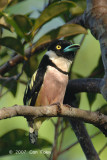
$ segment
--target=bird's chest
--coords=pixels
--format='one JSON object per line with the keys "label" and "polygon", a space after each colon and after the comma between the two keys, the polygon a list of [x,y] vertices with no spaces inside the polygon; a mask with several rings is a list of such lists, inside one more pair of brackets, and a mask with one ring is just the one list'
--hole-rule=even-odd
{"label": "bird's chest", "polygon": [[44,77],[43,85],[42,85],[36,101],[36,105],[47,105],[59,102],[62,103],[63,103],[63,99],[65,94],[66,87],[68,82],[68,75],[66,75],[60,72],[56,69],[50,66],[49,66],[46,73]]}

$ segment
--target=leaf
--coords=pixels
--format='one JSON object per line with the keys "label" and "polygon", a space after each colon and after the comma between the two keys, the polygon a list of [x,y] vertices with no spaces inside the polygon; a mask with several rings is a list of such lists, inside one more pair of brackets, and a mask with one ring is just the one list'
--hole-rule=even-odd
{"label": "leaf", "polygon": [[5,87],[11,92],[14,97],[16,96],[17,88],[17,81],[16,81],[12,79],[8,80],[4,80],[0,79],[0,84]]}
{"label": "leaf", "polygon": [[9,84],[8,82],[6,85],[6,87],[10,88],[10,91],[15,98],[17,91],[17,86],[18,84],[16,80],[11,80]]}
{"label": "leaf", "polygon": [[20,37],[25,39],[26,41],[30,41],[30,39],[29,35],[26,35],[23,31],[21,27],[20,28],[21,24],[19,27],[19,21],[17,25],[17,23],[14,19],[14,15],[13,17],[6,13],[0,12],[0,17],[1,15],[5,17],[3,18],[5,18],[7,23],[8,23],[14,28],[16,32]]}
{"label": "leaf", "polygon": [[23,33],[26,33],[30,32],[30,31],[32,27],[32,23],[28,17],[23,15],[15,15],[13,18],[17,24],[21,29]]}
{"label": "leaf", "polygon": [[8,0],[0,0],[0,10],[3,10],[6,5],[8,4]]}
{"label": "leaf", "polygon": [[12,0],[0,0],[0,11],[1,11],[6,8],[11,1],[14,1]]}
{"label": "leaf", "polygon": [[16,75],[17,77],[18,73],[18,67],[17,66],[15,67],[11,70],[9,71],[7,77],[8,75],[8,77],[4,79],[0,79],[0,85],[1,83],[2,87],[6,87],[12,94],[15,98],[17,91],[17,85],[18,85],[17,81],[13,78],[11,77],[14,77]]}
{"label": "leaf", "polygon": [[100,78],[102,78],[104,75],[104,68],[101,56],[100,57],[98,63],[98,64],[93,70],[89,77]]}
{"label": "leaf", "polygon": [[66,24],[62,26],[57,28],[58,29],[55,29],[49,32],[40,38],[36,43],[36,44],[33,49],[34,49],[39,46],[44,45],[46,43],[48,43],[52,41],[52,40],[59,39],[63,37],[67,37],[72,36],[79,34],[87,34],[87,30],[81,26],[77,24]]}
{"label": "leaf", "polygon": [[77,4],[77,6],[71,8],[70,11],[74,17],[74,15],[79,15],[83,13],[86,8],[86,0],[80,0],[82,1],[78,0],[71,0]]}
{"label": "leaf", "polygon": [[86,0],[71,0],[80,6],[81,7],[85,9],[86,7]]}
{"label": "leaf", "polygon": [[103,114],[107,115],[107,104],[105,104],[99,108],[98,111],[102,113]]}
{"label": "leaf", "polygon": [[91,110],[92,105],[94,102],[96,98],[96,94],[94,93],[86,93],[89,103],[90,107]]}
{"label": "leaf", "polygon": [[7,47],[14,50],[15,51],[23,55],[24,53],[24,48],[22,44],[18,39],[11,37],[3,37],[5,38],[0,38],[0,45]]}
{"label": "leaf", "polygon": [[30,61],[26,61],[24,68],[24,71],[28,78],[29,77],[30,79],[31,75],[31,70],[30,65]]}
{"label": "leaf", "polygon": [[0,51],[0,59],[3,58],[5,58],[8,54],[7,48],[6,48]]}
{"label": "leaf", "polygon": [[7,29],[7,30],[11,31],[11,29],[9,25],[10,24],[7,24],[3,16],[2,18],[1,16],[0,21],[0,27],[3,28]]}
{"label": "leaf", "polygon": [[37,68],[39,64],[39,63],[37,59],[37,55],[34,55],[33,58],[32,56],[28,62],[27,60],[24,66],[24,71],[27,76],[27,77],[31,78],[32,74],[34,73]]}
{"label": "leaf", "polygon": [[9,4],[7,5],[10,6],[17,4],[19,2],[25,1],[23,0],[11,0]]}
{"label": "leaf", "polygon": [[[12,151],[10,154],[12,153],[13,154],[18,154],[16,153],[18,149],[18,151],[22,150],[24,152],[22,153],[23,155],[25,151],[26,154],[27,151],[40,148],[41,147],[42,149],[53,145],[48,141],[44,139],[38,139],[37,145],[34,145],[30,144],[29,139],[28,132],[24,130],[18,129],[14,129],[16,130],[13,130],[7,133],[0,138],[0,156],[7,155],[9,154],[9,149],[10,150]],[[39,144],[39,147],[38,146]]]}
{"label": "leaf", "polygon": [[59,1],[61,2],[56,2],[50,5],[48,6],[50,7],[48,7],[43,11],[38,19],[36,19],[36,21],[31,34],[32,34],[32,38],[34,35],[36,30],[42,26],[44,24],[53,18],[64,12],[68,10],[72,7],[76,6],[76,3],[75,3],[71,1]]}

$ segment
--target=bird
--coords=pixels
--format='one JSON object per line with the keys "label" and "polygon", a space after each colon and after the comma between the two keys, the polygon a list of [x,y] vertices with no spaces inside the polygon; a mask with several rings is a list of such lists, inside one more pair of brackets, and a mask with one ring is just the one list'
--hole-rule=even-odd
{"label": "bird", "polygon": [[[65,40],[54,40],[49,46],[38,67],[37,72],[36,70],[28,83],[28,84],[25,90],[23,101],[24,101],[24,105],[28,105],[36,107],[37,106],[43,106],[55,104],[59,103],[63,103],[65,93],[69,78],[69,69],[73,61],[77,51],[80,47],[80,45],[78,44],[74,44],[69,41]],[[29,119],[28,117],[28,123],[30,128],[29,133],[29,137],[30,143],[35,144],[37,144],[38,132],[42,123],[44,122],[46,118],[34,118],[30,117]]]}

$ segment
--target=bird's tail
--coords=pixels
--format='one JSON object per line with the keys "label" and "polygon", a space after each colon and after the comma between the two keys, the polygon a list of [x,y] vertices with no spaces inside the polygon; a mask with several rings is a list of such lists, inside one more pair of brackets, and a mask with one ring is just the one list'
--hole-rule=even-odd
{"label": "bird's tail", "polygon": [[43,121],[44,120],[40,120],[42,119],[40,118],[41,119],[37,118],[32,122],[33,121],[28,122],[30,127],[29,134],[29,139],[31,144],[37,144],[38,135],[38,131]]}
{"label": "bird's tail", "polygon": [[29,140],[31,144],[37,144],[38,135],[38,131],[34,130],[31,126],[29,132]]}

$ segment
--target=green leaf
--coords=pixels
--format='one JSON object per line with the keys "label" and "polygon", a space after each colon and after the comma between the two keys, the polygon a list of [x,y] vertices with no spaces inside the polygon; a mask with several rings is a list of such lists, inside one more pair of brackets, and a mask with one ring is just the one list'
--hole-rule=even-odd
{"label": "green leaf", "polygon": [[67,37],[76,35],[81,34],[87,34],[87,30],[81,26],[77,24],[66,24],[62,26],[49,32],[40,38],[37,42],[33,49],[34,49],[39,46],[43,45],[52,41],[52,40],[59,39],[63,37]]}
{"label": "green leaf", "polygon": [[11,80],[9,84],[8,82],[6,85],[6,87],[10,88],[10,91],[15,98],[17,91],[17,86],[18,84],[16,80]]}
{"label": "green leaf", "polygon": [[24,66],[24,71],[28,78],[29,77],[30,78],[32,76],[31,73],[30,61],[26,61],[25,65]]}
{"label": "green leaf", "polygon": [[[13,17],[6,13],[0,12],[0,16],[3,15],[6,20],[6,22],[10,24],[15,30],[18,35],[22,38],[23,38],[27,41],[30,41],[30,39],[29,35],[26,35],[24,31],[23,33],[24,28],[23,31],[21,27],[20,26],[22,25],[19,25],[19,20],[17,25],[17,21],[14,20],[14,15]],[[25,17],[25,19],[26,19],[26,18]],[[24,26],[25,26],[25,25],[24,24]]]}
{"label": "green leaf", "polygon": [[32,38],[34,35],[36,30],[42,26],[44,24],[53,18],[64,12],[68,10],[72,7],[76,6],[76,3],[75,3],[71,1],[59,1],[61,2],[56,2],[50,5],[48,6],[50,7],[48,7],[43,11],[38,19],[36,19],[36,21],[31,34],[32,34]]}
{"label": "green leaf", "polygon": [[3,10],[6,5],[8,4],[8,0],[0,0],[0,10]]}
{"label": "green leaf", "polygon": [[4,79],[0,79],[0,83],[2,86],[3,87],[7,88],[12,94],[15,98],[17,91],[17,85],[18,85],[17,81],[13,78],[11,77],[14,77],[16,75],[17,77],[18,73],[18,67],[17,66],[15,67],[11,70],[9,71],[7,77],[8,75],[8,77]]}
{"label": "green leaf", "polygon": [[39,64],[38,59],[37,61],[37,56],[36,53],[33,57],[32,56],[28,62],[27,60],[24,66],[24,71],[27,76],[27,77],[31,78],[32,74],[34,73],[37,68]]}
{"label": "green leaf", "polygon": [[71,0],[80,6],[81,7],[85,9],[86,7],[86,0]]}
{"label": "green leaf", "polygon": [[9,24],[7,24],[3,16],[2,18],[1,16],[0,21],[0,27],[3,28],[7,29],[7,30],[11,31],[11,28]]}
{"label": "green leaf", "polygon": [[32,23],[28,17],[23,15],[15,15],[13,18],[14,20],[20,28],[21,29],[23,33],[27,33],[30,32],[30,31],[32,27]]}
{"label": "green leaf", "polygon": [[71,0],[77,4],[77,6],[71,8],[70,11],[74,17],[74,15],[79,15],[83,13],[86,8],[86,0]]}
{"label": "green leaf", "polygon": [[[15,129],[17,130],[13,130],[7,133],[0,138],[0,156],[7,155],[9,154],[9,150],[13,151],[10,153],[14,154],[18,154],[16,152],[16,150],[21,151],[19,150],[25,151],[25,153],[30,150],[33,149],[38,149],[38,144],[40,149],[41,146],[42,149],[48,147],[52,146],[52,144],[48,141],[44,139],[38,139],[37,145],[34,145],[30,144],[29,139],[28,132],[20,129]],[[24,152],[23,153],[24,155]]]}
{"label": "green leaf", "polygon": [[107,104],[105,104],[99,108],[98,111],[102,113],[103,114],[107,115]]}
{"label": "green leaf", "polygon": [[23,0],[11,0],[9,4],[7,5],[10,6],[17,4],[19,2],[25,1]]}
{"label": "green leaf", "polygon": [[94,93],[86,93],[89,103],[90,107],[91,110],[92,105],[94,102],[96,98],[96,94]]}
{"label": "green leaf", "polygon": [[17,52],[23,55],[24,53],[24,48],[22,44],[18,39],[11,37],[3,37],[5,38],[0,38],[0,45],[5,46],[11,49],[12,49]]}
{"label": "green leaf", "polygon": [[95,67],[89,77],[100,78],[102,78],[104,75],[104,68],[101,56],[100,56],[97,66]]}
{"label": "green leaf", "polygon": [[8,80],[9,79],[5,80],[0,79],[0,84],[4,87],[5,87],[11,92],[14,97],[16,96],[17,88],[17,81],[16,81],[12,79]]}
{"label": "green leaf", "polygon": [[6,47],[5,49],[1,49],[0,52],[0,59],[2,58],[6,58],[4,57],[8,56],[8,51]]}

